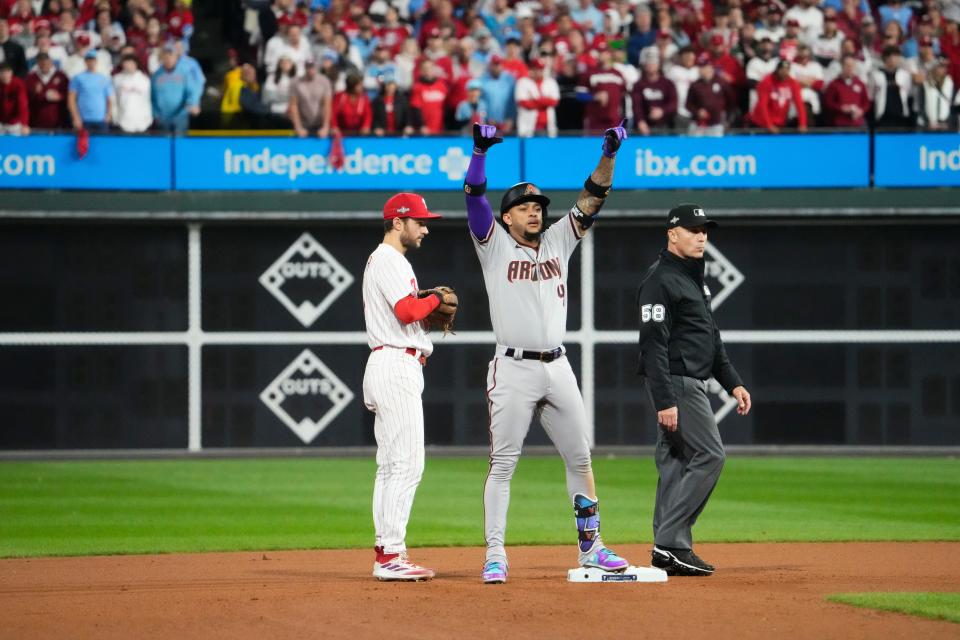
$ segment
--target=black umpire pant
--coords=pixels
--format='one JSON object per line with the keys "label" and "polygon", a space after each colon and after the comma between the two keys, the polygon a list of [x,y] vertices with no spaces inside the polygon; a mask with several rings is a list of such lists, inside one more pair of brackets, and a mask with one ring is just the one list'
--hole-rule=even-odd
{"label": "black umpire pant", "polygon": [[[685,549],[693,549],[692,528],[707,502],[719,478],[725,459],[725,455],[715,418],[706,393],[706,382],[695,378],[673,375],[671,379],[678,402],[678,428],[673,433],[658,425],[658,438],[655,455],[659,476],[653,522],[654,545]],[[655,408],[648,384],[647,393],[651,406]]]}

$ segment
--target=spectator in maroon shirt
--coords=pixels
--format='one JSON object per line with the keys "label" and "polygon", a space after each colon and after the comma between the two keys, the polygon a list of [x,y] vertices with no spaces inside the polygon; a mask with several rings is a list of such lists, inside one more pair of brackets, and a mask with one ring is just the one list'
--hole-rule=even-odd
{"label": "spectator in maroon shirt", "polygon": [[626,90],[626,81],[613,65],[614,60],[612,52],[605,43],[598,49],[599,65],[587,74],[577,92],[588,100],[585,111],[584,129],[594,132],[618,126],[623,118],[623,106]]}
{"label": "spectator in maroon shirt", "polygon": [[653,131],[664,131],[672,127],[677,110],[677,92],[674,84],[661,73],[659,55],[656,49],[647,49],[639,56],[643,66],[643,76],[635,85],[633,91],[633,111],[637,129],[643,135],[648,135]]}
{"label": "spectator in maroon shirt", "polygon": [[842,0],[842,6],[836,17],[837,28],[847,37],[858,40],[861,27],[863,20],[868,14],[864,14],[860,9],[861,0]]}
{"label": "spectator in maroon shirt", "polygon": [[31,128],[48,129],[57,129],[67,127],[69,123],[66,98],[68,93],[69,80],[65,74],[57,69],[49,55],[41,52],[37,55],[35,69],[27,76],[26,83],[29,103],[30,119]]}
{"label": "spectator in maroon shirt", "polygon": [[857,76],[858,61],[855,56],[847,54],[843,57],[840,75],[829,84],[824,95],[824,102],[829,126],[838,127],[865,127],[865,114],[869,111],[870,102],[866,86]]}
{"label": "spectator in maroon shirt", "polygon": [[755,126],[766,129],[769,133],[779,133],[781,128],[787,125],[791,106],[795,109],[798,115],[798,127],[801,132],[805,132],[807,128],[806,110],[801,95],[801,88],[798,82],[790,76],[791,62],[782,59],[778,64],[775,71],[764,78],[757,85],[757,102],[749,117]]}
{"label": "spectator in maroon shirt", "polygon": [[950,73],[956,85],[960,85],[960,21],[955,13],[949,18],[945,18],[944,23],[943,32],[940,38],[941,49],[943,54],[950,62]]}
{"label": "spectator in maroon shirt", "polygon": [[362,79],[357,75],[351,74],[346,79],[346,89],[335,96],[333,100],[331,123],[333,131],[349,135],[352,134],[369,135],[372,125],[372,105],[362,85]]}
{"label": "spectator in maroon shirt", "polygon": [[718,77],[714,66],[707,56],[702,54],[699,60],[700,77],[690,85],[687,95],[686,106],[691,115],[689,134],[694,135],[722,136],[729,116],[736,107],[736,97],[731,86]]}
{"label": "spectator in maroon shirt", "polygon": [[28,97],[24,81],[14,75],[13,66],[10,62],[5,61],[0,64],[0,133],[9,133],[26,135],[30,133]]}

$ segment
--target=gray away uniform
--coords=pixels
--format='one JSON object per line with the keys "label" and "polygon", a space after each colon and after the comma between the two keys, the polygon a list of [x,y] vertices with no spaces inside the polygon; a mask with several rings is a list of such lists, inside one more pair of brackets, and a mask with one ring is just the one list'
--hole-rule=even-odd
{"label": "gray away uniform", "polygon": [[[504,544],[511,481],[532,417],[536,414],[565,463],[567,491],[572,502],[576,493],[589,495],[587,477],[591,470],[591,457],[587,437],[587,419],[580,390],[562,345],[566,327],[568,261],[583,236],[569,213],[554,223],[542,234],[539,249],[520,244],[495,221],[487,237],[481,241],[471,234],[482,268],[490,306],[491,320],[497,342],[496,354],[489,364],[486,391],[490,420],[490,467],[484,490],[487,561],[507,562]],[[542,360],[523,359],[525,351],[554,352]]]}

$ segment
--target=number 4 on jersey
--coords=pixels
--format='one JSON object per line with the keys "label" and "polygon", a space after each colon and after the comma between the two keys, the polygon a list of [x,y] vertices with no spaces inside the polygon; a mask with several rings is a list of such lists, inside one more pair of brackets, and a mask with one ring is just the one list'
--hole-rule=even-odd
{"label": "number 4 on jersey", "polygon": [[641,307],[641,321],[645,323],[652,320],[655,322],[662,322],[665,318],[665,307],[660,304],[646,304]]}

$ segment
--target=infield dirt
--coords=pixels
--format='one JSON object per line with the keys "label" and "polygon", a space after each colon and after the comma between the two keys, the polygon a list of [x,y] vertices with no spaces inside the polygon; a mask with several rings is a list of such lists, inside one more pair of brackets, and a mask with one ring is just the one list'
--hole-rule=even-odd
{"label": "infield dirt", "polygon": [[[371,577],[373,550],[302,551],[16,559],[0,560],[0,638],[482,638],[597,638],[656,637],[728,639],[737,638],[959,638],[960,625],[833,604],[823,599],[830,593],[878,591],[960,591],[960,543],[887,543],[702,544],[696,550],[719,569],[709,578],[671,578],[667,584],[570,584],[564,579],[575,558],[573,547],[512,547],[509,583],[483,586],[478,578],[484,552],[476,548],[412,549],[411,558],[438,570],[438,578],[428,583],[379,583]],[[649,564],[649,545],[623,545],[615,548],[636,564]]]}

